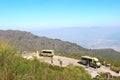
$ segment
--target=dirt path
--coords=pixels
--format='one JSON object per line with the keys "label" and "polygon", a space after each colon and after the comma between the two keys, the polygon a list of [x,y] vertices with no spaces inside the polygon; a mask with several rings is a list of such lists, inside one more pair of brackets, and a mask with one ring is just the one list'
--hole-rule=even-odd
{"label": "dirt path", "polygon": [[61,66],[60,63],[60,59],[62,62],[62,66],[64,67],[70,64],[76,65],[77,66],[81,66],[85,68],[92,77],[92,78],[96,76],[97,74],[98,76],[98,72],[104,72],[104,73],[108,72],[112,74],[114,76],[120,76],[118,74],[113,71],[110,70],[110,68],[104,66],[100,66],[102,67],[96,69],[94,68],[90,68],[92,67],[87,68],[86,66],[79,64],[79,61],[81,61],[76,59],[70,58],[59,56],[54,56],[53,58],[53,62],[51,62],[51,58],[49,57],[45,57],[39,56],[39,55],[35,53],[30,53],[32,54],[27,54],[21,55],[25,58],[30,59],[34,56],[35,56],[39,59],[51,64],[51,63],[55,65]]}

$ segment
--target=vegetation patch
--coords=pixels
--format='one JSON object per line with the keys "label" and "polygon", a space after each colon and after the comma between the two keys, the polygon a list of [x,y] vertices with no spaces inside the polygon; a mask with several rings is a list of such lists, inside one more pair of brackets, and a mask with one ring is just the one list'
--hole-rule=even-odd
{"label": "vegetation patch", "polygon": [[54,66],[44,62],[37,60],[35,57],[33,60],[29,60],[25,59],[18,55],[16,55],[17,53],[16,49],[12,47],[8,44],[2,41],[0,41],[0,80],[92,80],[90,75],[85,71],[87,70],[84,70],[84,68],[71,65],[68,66],[63,68],[64,67]]}

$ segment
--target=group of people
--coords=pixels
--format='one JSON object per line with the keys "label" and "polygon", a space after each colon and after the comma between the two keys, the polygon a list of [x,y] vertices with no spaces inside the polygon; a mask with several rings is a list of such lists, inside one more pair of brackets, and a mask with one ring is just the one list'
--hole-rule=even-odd
{"label": "group of people", "polygon": [[[62,65],[62,61],[63,60],[59,59],[58,60],[60,64],[61,67]],[[53,57],[51,57],[51,64],[53,64]]]}

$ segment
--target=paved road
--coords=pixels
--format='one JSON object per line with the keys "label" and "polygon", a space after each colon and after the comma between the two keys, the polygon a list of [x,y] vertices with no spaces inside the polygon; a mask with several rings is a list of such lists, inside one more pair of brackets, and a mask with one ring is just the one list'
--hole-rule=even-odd
{"label": "paved road", "polygon": [[70,64],[76,65],[77,66],[81,66],[85,68],[92,77],[92,78],[96,76],[97,74],[98,76],[98,72],[104,72],[104,73],[108,72],[112,74],[114,76],[120,76],[118,74],[113,71],[111,71],[109,67],[101,66],[101,67],[96,69],[91,67],[88,67],[88,68],[85,66],[81,64],[79,64],[79,61],[81,61],[76,59],[70,58],[59,56],[54,56],[52,60],[53,60],[53,63],[51,61],[51,58],[49,57],[43,57],[38,55],[40,54],[34,53],[28,53],[30,54],[26,54],[22,55],[23,57],[28,59],[32,59],[33,56],[35,56],[39,59],[51,64],[51,62],[52,64],[60,66],[61,66],[60,63],[60,59],[62,62],[62,66],[64,67]]}

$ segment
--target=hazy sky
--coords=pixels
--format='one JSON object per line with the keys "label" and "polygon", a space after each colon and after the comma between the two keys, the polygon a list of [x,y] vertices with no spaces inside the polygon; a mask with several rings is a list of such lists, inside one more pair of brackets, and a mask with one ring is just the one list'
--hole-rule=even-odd
{"label": "hazy sky", "polygon": [[50,28],[76,26],[120,26],[120,0],[0,0],[0,29],[31,29],[35,28],[37,29]]}

